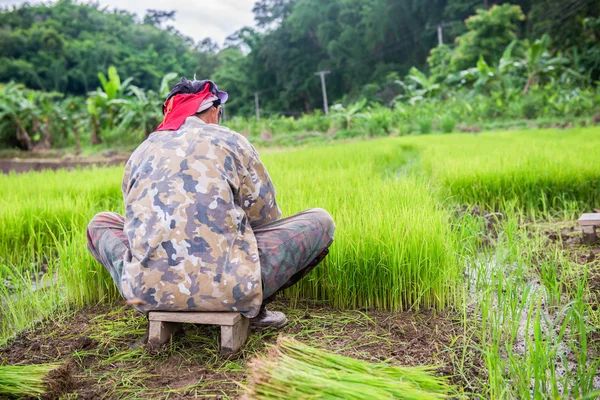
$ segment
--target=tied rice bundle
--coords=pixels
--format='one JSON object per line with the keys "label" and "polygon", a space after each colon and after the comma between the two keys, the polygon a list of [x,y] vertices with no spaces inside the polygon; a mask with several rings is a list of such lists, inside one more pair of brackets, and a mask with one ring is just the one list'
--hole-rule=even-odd
{"label": "tied rice bundle", "polygon": [[38,397],[50,394],[59,394],[71,385],[69,367],[63,364],[54,363],[48,364],[13,366],[8,365],[0,366],[0,395],[7,395],[19,398],[24,397]]}
{"label": "tied rice bundle", "polygon": [[447,378],[433,376],[433,367],[399,367],[384,363],[371,363],[325,352],[303,344],[293,339],[280,337],[267,356],[253,359],[249,362],[250,376],[250,383],[245,389],[244,400],[283,399],[415,399],[423,400],[448,398],[454,391],[453,387],[448,383]]}

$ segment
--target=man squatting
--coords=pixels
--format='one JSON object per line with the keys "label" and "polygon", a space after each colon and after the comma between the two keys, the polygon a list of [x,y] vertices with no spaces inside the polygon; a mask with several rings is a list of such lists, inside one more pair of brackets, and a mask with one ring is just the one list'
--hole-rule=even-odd
{"label": "man squatting", "polygon": [[87,231],[89,252],[109,271],[123,297],[139,311],[219,311],[240,312],[251,320],[253,326],[280,328],[288,322],[283,312],[268,311],[265,307],[277,293],[293,285],[305,276],[325,257],[332,242],[335,226],[331,217],[324,209],[311,209],[283,219],[276,201],[274,186],[256,150],[245,137],[220,125],[222,106],[229,96],[210,81],[190,81],[182,78],[170,92],[163,107],[164,121],[133,153],[126,164],[122,186],[126,216],[111,212],[98,213],[90,222]]}

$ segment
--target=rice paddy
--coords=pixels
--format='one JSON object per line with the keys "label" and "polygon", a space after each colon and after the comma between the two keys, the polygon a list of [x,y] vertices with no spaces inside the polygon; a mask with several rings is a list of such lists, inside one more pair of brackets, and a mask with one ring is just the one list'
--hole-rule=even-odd
{"label": "rice paddy", "polygon": [[[510,131],[474,135],[460,134],[390,138],[281,151],[271,150],[261,155],[277,188],[278,202],[286,215],[317,206],[329,210],[337,224],[336,237],[328,260],[286,294],[291,309],[307,299],[324,302],[335,309],[372,311],[453,313],[462,329],[441,352],[450,354],[453,383],[457,384],[457,396],[489,398],[594,398],[599,387],[597,328],[600,322],[595,291],[598,263],[575,263],[575,249],[565,247],[562,239],[550,245],[540,225],[561,226],[600,205],[600,128],[583,128],[566,130]],[[86,251],[85,227],[94,214],[105,209],[123,213],[120,189],[122,167],[0,176],[0,270],[2,311],[0,315],[0,345],[10,346],[16,335],[44,321],[99,303],[113,304],[119,298],[109,275]],[[119,357],[141,358],[139,351],[124,352]],[[109,398],[128,397],[118,390]],[[166,393],[152,392],[159,399]],[[138,325],[142,319],[132,315]]]}

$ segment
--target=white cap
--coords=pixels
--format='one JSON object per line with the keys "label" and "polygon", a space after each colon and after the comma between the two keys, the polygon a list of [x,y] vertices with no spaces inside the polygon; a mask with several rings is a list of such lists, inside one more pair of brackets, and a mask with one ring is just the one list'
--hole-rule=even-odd
{"label": "white cap", "polygon": [[217,96],[213,95],[209,97],[202,102],[197,111],[197,113],[200,113],[205,111],[211,107],[212,107],[214,101],[219,100],[219,99]]}

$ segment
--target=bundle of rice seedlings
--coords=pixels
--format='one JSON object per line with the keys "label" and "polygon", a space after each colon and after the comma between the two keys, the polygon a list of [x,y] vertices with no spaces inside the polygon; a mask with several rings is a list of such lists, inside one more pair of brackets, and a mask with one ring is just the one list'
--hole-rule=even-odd
{"label": "bundle of rice seedlings", "polygon": [[303,344],[293,339],[280,337],[275,345],[266,356],[253,359],[248,364],[250,371],[250,383],[245,389],[244,400],[278,399],[384,399],[441,399],[449,397],[454,391],[453,387],[448,383],[446,378],[433,376],[431,367],[398,367],[385,363],[371,363],[325,352]]}
{"label": "bundle of rice seedlings", "polygon": [[69,389],[72,385],[70,373],[68,365],[64,364],[43,364],[33,365],[13,366],[0,366],[0,396],[11,396],[19,398],[24,397],[38,397],[51,395],[58,395]]}

